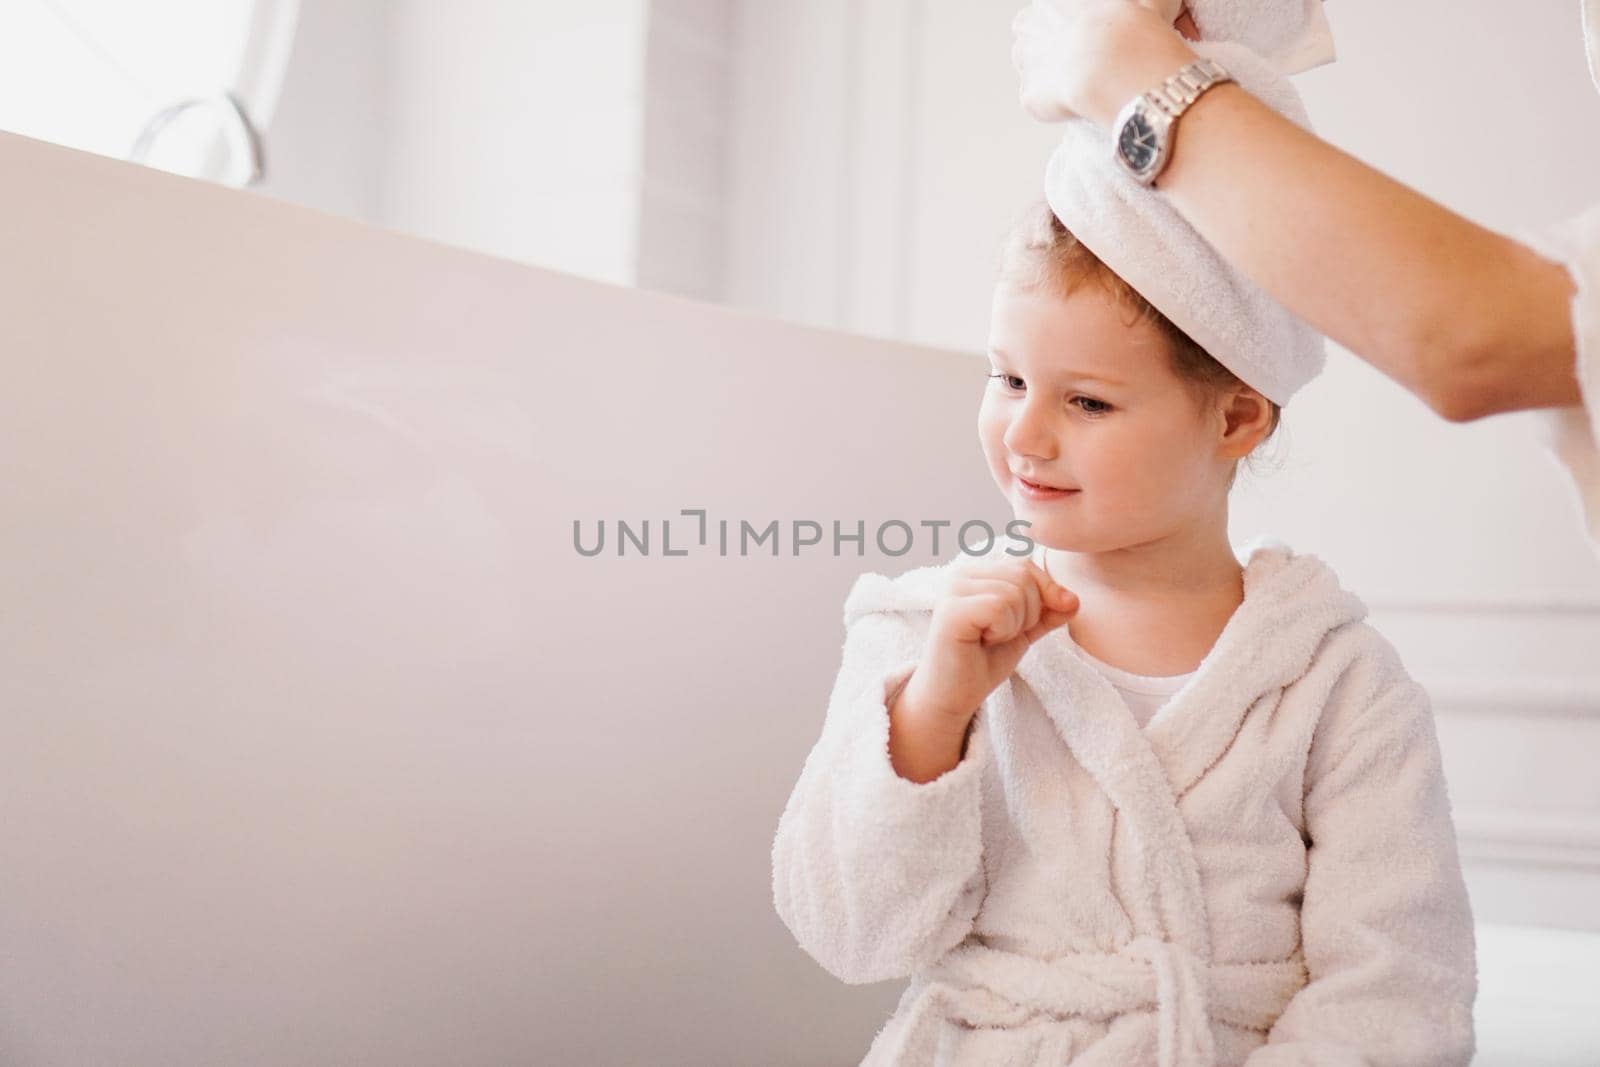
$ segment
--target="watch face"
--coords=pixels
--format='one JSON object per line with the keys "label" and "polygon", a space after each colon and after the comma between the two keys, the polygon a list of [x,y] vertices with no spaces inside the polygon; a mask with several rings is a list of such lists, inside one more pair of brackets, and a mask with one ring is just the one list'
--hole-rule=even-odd
{"label": "watch face", "polygon": [[1157,134],[1147,118],[1142,112],[1136,111],[1125,122],[1120,131],[1118,145],[1119,152],[1131,168],[1137,171],[1146,170],[1153,164],[1157,154]]}

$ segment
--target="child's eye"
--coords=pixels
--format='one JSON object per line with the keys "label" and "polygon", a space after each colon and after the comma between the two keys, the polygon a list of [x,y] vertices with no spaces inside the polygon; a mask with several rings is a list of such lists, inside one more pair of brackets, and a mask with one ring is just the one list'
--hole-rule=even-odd
{"label": "child's eye", "polygon": [[1087,396],[1076,396],[1070,402],[1078,405],[1087,415],[1096,416],[1103,415],[1113,410],[1109,404]]}
{"label": "child's eye", "polygon": [[993,373],[987,376],[991,379],[999,379],[1002,386],[1014,391],[1023,388],[1025,384],[1019,377],[1002,373]]}

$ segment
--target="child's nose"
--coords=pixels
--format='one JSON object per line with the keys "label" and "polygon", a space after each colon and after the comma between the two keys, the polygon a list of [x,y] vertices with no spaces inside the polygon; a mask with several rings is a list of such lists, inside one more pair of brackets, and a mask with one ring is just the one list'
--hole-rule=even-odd
{"label": "child's nose", "polygon": [[1016,454],[1032,456],[1047,460],[1054,460],[1057,449],[1054,432],[1043,412],[1025,406],[1022,412],[1010,423],[1004,436],[1004,442],[1009,450]]}

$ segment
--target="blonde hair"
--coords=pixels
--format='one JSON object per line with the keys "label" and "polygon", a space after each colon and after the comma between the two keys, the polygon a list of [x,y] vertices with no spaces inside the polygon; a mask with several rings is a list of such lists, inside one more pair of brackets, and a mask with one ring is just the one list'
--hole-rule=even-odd
{"label": "blonde hair", "polygon": [[[1209,402],[1225,389],[1246,384],[1155,307],[1084,245],[1059,219],[1043,198],[1030,205],[1005,239],[1000,256],[999,280],[1028,291],[1047,290],[1066,297],[1088,281],[1102,286],[1119,305],[1133,310],[1129,325],[1141,320],[1153,323],[1169,341],[1170,365],[1175,374],[1191,387],[1198,400]],[[1281,406],[1267,398],[1272,419],[1264,442],[1276,432],[1281,420]]]}

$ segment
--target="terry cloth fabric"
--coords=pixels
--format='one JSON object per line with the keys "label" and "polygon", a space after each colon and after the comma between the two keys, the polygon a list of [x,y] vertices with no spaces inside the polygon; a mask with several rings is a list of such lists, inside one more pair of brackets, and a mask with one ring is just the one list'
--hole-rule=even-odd
{"label": "terry cloth fabric", "polygon": [[[1298,73],[1334,61],[1336,54],[1332,34],[1324,13],[1322,0],[1188,0],[1187,5],[1203,40],[1228,40],[1244,44],[1263,57],[1284,75]],[[1175,21],[1185,5],[1185,0],[1158,0],[1152,6],[1170,22]]]}
{"label": "terry cloth fabric", "polygon": [[861,1062],[863,1067],[1042,1067],[1070,1062],[1076,1067],[1250,1067],[1368,1063],[1466,1065],[1473,1051],[1474,934],[1428,696],[1325,562],[1272,541],[1245,546],[1244,598],[1190,683],[1141,731],[1103,678],[1053,632],[1035,643],[976,713],[961,762],[922,784],[897,775],[889,755],[889,703],[921,659],[952,563],[860,577],[845,600],[842,663],[815,743],[780,817],[772,849],[773,906],[802,949],[843,983],[912,979]]}

